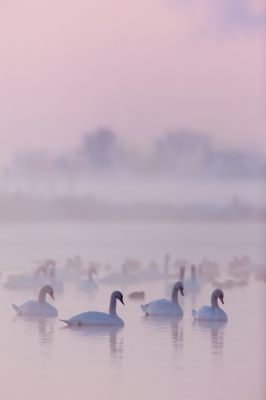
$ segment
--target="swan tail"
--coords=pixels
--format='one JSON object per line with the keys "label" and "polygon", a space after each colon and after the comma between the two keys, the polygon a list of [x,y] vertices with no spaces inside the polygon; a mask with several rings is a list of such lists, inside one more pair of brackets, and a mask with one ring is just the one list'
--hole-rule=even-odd
{"label": "swan tail", "polygon": [[78,327],[82,326],[82,323],[79,321],[75,321],[65,320],[59,319],[59,321],[64,322],[69,326],[80,326]]}
{"label": "swan tail", "polygon": [[14,304],[12,304],[13,309],[16,311],[17,315],[22,315],[22,312],[20,308]]}
{"label": "swan tail", "polygon": [[194,317],[195,319],[197,312],[194,310],[193,309],[191,314],[193,318]]}
{"label": "swan tail", "polygon": [[144,305],[142,305],[140,306],[142,311],[147,315],[148,315],[148,304]]}
{"label": "swan tail", "polygon": [[68,325],[71,325],[71,323],[67,320],[58,319],[60,320],[58,321],[64,322]]}

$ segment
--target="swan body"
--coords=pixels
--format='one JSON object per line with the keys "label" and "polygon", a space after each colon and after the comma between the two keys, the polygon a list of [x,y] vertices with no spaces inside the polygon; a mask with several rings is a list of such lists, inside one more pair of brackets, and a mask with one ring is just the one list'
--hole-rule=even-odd
{"label": "swan body", "polygon": [[141,305],[141,308],[143,312],[147,315],[167,315],[172,316],[174,315],[179,316],[183,316],[183,311],[179,304],[178,299],[178,291],[180,290],[181,294],[184,295],[183,292],[183,286],[182,282],[176,282],[173,287],[172,291],[171,300],[163,299],[156,300],[149,303],[145,305]]}
{"label": "swan body", "polygon": [[41,265],[36,269],[34,273],[27,273],[29,274],[15,276],[9,279],[5,284],[5,288],[10,289],[15,289],[20,288],[24,289],[35,288],[40,288],[46,284],[47,282],[47,271],[50,261],[48,261]]}
{"label": "swan body", "polygon": [[78,286],[78,288],[81,290],[90,291],[94,291],[98,290],[99,287],[97,283],[93,280],[91,281],[87,279],[82,279]]}
{"label": "swan body", "polygon": [[81,280],[78,286],[78,287],[80,290],[93,291],[98,290],[99,286],[98,286],[97,282],[95,282],[93,278],[93,274],[96,274],[97,276],[97,272],[95,268],[93,267],[89,269],[88,274],[88,279],[85,279]]}
{"label": "swan body", "polygon": [[110,302],[109,313],[99,312],[95,311],[85,312],[72,317],[68,320],[59,320],[71,326],[89,326],[110,325],[120,326],[125,325],[123,321],[116,313],[116,299],[121,301],[124,305],[122,293],[118,291],[114,291],[111,295]]}
{"label": "swan body", "polygon": [[56,293],[63,292],[64,290],[64,286],[62,281],[57,279],[56,278],[56,263],[52,260],[50,260],[48,265],[51,265],[48,275],[49,278],[47,282],[45,282],[53,287]]}
{"label": "swan body", "polygon": [[62,293],[64,290],[64,285],[62,281],[57,279],[55,280],[50,280],[46,283],[53,285],[51,286],[53,287],[56,294],[58,293]]}
{"label": "swan body", "polygon": [[65,281],[77,281],[79,279],[79,275],[76,271],[70,270],[63,268],[57,270],[57,277],[62,280]]}
{"label": "swan body", "polygon": [[44,280],[37,280],[35,279],[33,274],[27,274],[29,275],[24,275],[18,276],[8,280],[4,285],[6,289],[12,289],[23,288],[21,289],[37,288],[41,287],[44,283]]}
{"label": "swan body", "polygon": [[191,265],[191,278],[184,281],[184,286],[186,290],[186,292],[189,292],[196,293],[200,291],[200,286],[196,276],[196,269],[195,265]]}
{"label": "swan body", "polygon": [[162,280],[165,276],[166,275],[162,274],[155,270],[150,269],[146,269],[141,271],[140,272],[137,276],[138,280],[141,281],[153,281]]}
{"label": "swan body", "polygon": [[46,293],[48,293],[54,300],[54,293],[53,288],[49,285],[45,285],[40,291],[38,301],[30,300],[24,303],[19,307],[13,304],[12,305],[18,316],[19,315],[28,315],[51,316],[56,316],[59,314],[58,313],[55,307],[51,306],[50,304],[46,302]]}
{"label": "swan body", "polygon": [[134,284],[139,282],[139,280],[136,275],[119,273],[114,272],[116,273],[112,273],[100,279],[100,282],[106,284]]}
{"label": "swan body", "polygon": [[223,291],[220,289],[215,289],[212,294],[211,299],[211,306],[202,306],[198,311],[192,310],[192,316],[193,316],[195,320],[204,320],[223,321],[227,321],[228,319],[227,314],[219,307],[218,302],[218,298],[220,299],[223,304],[224,304],[224,299],[223,301],[224,296]]}

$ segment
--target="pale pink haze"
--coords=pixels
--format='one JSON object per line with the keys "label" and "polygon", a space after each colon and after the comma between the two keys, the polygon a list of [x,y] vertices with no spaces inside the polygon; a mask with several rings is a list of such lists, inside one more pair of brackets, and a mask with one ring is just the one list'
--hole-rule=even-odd
{"label": "pale pink haze", "polygon": [[256,149],[265,147],[265,13],[264,2],[259,0],[213,2],[209,0],[176,1],[172,0],[137,0],[131,1],[109,0],[47,0],[42,2],[13,0],[0,2],[0,50],[1,54],[0,75],[1,94],[0,101],[2,111],[0,126],[1,138],[0,157],[2,161],[9,162],[15,150],[42,147],[56,151],[61,149],[68,150],[78,145],[82,134],[103,126],[109,127],[125,140],[142,146],[170,130],[181,128],[210,134],[217,142],[229,146]]}

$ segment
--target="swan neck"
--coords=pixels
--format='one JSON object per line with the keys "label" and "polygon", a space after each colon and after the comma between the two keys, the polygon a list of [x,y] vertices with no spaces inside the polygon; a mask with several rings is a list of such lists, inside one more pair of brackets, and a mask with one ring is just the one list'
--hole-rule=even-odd
{"label": "swan neck", "polygon": [[213,294],[212,293],[211,300],[211,304],[212,308],[219,308],[218,302],[218,298]]}
{"label": "swan neck", "polygon": [[172,292],[171,299],[172,303],[176,304],[180,304],[178,302],[178,290],[174,285]]}
{"label": "swan neck", "polygon": [[90,281],[94,280],[93,279],[93,271],[89,270],[88,275],[89,282]]}
{"label": "swan neck", "polygon": [[42,288],[39,293],[39,297],[38,300],[39,304],[43,304],[46,303],[46,292],[45,288]]}
{"label": "swan neck", "polygon": [[41,271],[41,267],[38,267],[35,272],[34,277],[36,280],[38,279]]}
{"label": "swan neck", "polygon": [[111,295],[109,310],[109,315],[114,316],[118,315],[116,313],[116,298],[114,294]]}

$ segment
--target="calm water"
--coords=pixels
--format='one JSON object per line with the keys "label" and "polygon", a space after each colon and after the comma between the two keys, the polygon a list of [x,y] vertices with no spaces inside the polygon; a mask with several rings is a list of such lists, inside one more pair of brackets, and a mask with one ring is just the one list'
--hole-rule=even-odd
{"label": "calm water", "polygon": [[[119,303],[117,309],[118,315],[125,321],[125,328],[67,328],[56,319],[15,317],[10,303],[20,304],[29,299],[35,299],[38,294],[37,290],[0,290],[0,310],[2,318],[0,343],[2,394],[7,399],[97,399],[177,399],[265,399],[265,296],[265,284],[251,278],[247,287],[225,290],[225,309],[229,318],[228,323],[195,323],[190,315],[192,308],[198,309],[203,304],[208,305],[213,287],[209,284],[204,285],[197,295],[186,294],[182,301],[184,318],[180,319],[144,317],[140,309],[140,301],[131,301],[126,297],[132,290],[144,290],[146,294],[145,301],[165,297],[165,282],[141,283],[132,286],[114,285],[102,285],[94,296],[78,291],[75,283],[68,282],[63,293],[57,295],[54,304],[58,309],[60,318],[66,318],[83,311],[92,310],[107,311],[111,291],[116,288],[124,293],[125,306]],[[125,257],[130,256],[147,263],[152,259],[162,266],[164,254],[168,251],[173,258],[185,258],[197,264],[204,256],[217,261],[225,268],[232,257],[247,254],[256,262],[264,262],[265,227],[261,225],[199,224],[163,225],[46,225],[2,225],[0,235],[3,283],[7,274],[14,271],[34,267],[30,260],[47,257],[62,259],[79,253],[85,261],[96,260],[109,263],[118,268]]]}

